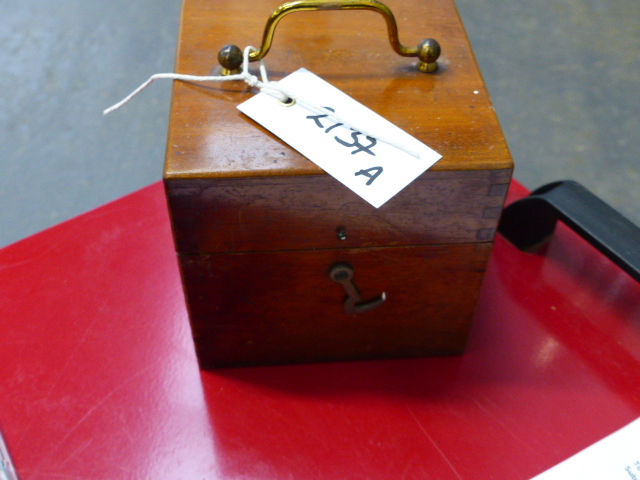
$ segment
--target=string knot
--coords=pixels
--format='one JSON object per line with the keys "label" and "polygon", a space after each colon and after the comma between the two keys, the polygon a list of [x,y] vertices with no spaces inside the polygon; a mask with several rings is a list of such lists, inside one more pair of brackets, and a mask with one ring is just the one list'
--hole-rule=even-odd
{"label": "string knot", "polygon": [[257,76],[249,74],[248,74],[244,76],[244,80],[250,87],[254,87],[260,83],[260,82]]}

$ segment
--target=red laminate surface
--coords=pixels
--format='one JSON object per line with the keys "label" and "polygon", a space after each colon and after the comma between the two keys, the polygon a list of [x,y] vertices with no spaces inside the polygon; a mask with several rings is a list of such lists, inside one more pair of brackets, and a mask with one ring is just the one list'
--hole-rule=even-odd
{"label": "red laminate surface", "polygon": [[[0,251],[0,427],[22,479],[89,478],[294,480],[349,479],[526,480],[640,416],[640,286],[562,225],[543,256],[522,253],[498,237],[466,354],[461,357],[277,367],[199,372],[192,345],[162,188],[159,183]],[[527,193],[516,183],[511,191],[511,199]]]}

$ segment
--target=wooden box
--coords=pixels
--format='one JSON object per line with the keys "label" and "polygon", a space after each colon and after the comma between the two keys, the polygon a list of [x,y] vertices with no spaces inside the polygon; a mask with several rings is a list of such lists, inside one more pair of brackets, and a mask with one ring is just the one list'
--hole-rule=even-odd
{"label": "wooden box", "polygon": [[[241,82],[208,85],[174,82],[165,171],[165,184],[188,309],[199,361],[203,368],[235,366],[460,354],[464,348],[513,167],[508,149],[453,0],[387,0],[398,23],[401,42],[414,46],[426,37],[436,38],[443,48],[437,73],[419,73],[415,59],[398,56],[390,47],[384,19],[374,11],[335,11],[301,12],[289,15],[278,25],[274,45],[265,60],[272,79],[279,79],[303,66],[405,130],[443,155],[442,160],[377,210],[235,108],[257,92]],[[176,72],[199,75],[217,74],[217,51],[227,43],[258,46],[266,20],[279,3],[275,0],[184,0]],[[358,288],[361,300],[355,307],[348,283]]]}

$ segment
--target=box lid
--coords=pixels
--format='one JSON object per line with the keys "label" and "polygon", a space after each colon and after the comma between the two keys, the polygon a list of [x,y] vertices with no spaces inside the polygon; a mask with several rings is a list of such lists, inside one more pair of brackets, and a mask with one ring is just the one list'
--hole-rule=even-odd
{"label": "box lid", "polygon": [[[377,12],[364,10],[296,12],[278,24],[273,45],[265,60],[272,80],[277,80],[303,66],[408,132],[444,156],[432,169],[433,171],[496,169],[511,169],[512,163],[506,143],[453,0],[389,0],[385,3],[391,8],[398,24],[400,40],[404,45],[415,46],[426,37],[436,38],[443,48],[438,71],[431,74],[421,73],[416,67],[417,59],[398,56],[390,47],[384,18]],[[192,178],[229,178],[254,176],[322,175],[321,169],[237,110],[236,106],[255,94],[256,90],[239,81],[220,84],[193,84],[176,81],[174,85],[165,170],[165,179]],[[219,74],[217,52],[226,44],[233,43],[243,48],[249,44],[258,47],[266,21],[280,4],[280,0],[184,0],[176,67],[176,72],[197,75]]]}

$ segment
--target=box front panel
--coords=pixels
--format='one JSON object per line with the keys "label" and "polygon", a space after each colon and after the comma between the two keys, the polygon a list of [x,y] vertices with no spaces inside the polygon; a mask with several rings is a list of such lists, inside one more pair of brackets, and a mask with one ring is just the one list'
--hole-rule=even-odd
{"label": "box front panel", "polygon": [[[243,253],[195,256],[179,255],[197,353],[203,368],[327,361],[457,354],[462,352],[467,337],[482,279],[491,247],[490,243],[437,246],[331,250],[297,252]],[[384,291],[386,301],[365,313],[345,313],[345,301],[351,297],[346,286],[330,277],[331,268],[338,264],[349,264],[353,269],[352,281],[361,296],[360,305],[378,299]]]}
{"label": "box front panel", "polygon": [[[366,247],[461,243],[492,241],[511,176],[511,170],[480,171],[426,172],[379,209],[374,208],[329,175],[294,177],[261,177],[257,178],[165,180],[174,226],[177,250],[181,253],[207,253]],[[345,233],[338,239],[337,232],[341,228]]]}

